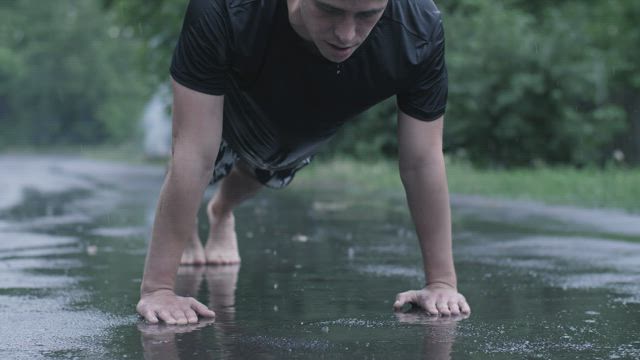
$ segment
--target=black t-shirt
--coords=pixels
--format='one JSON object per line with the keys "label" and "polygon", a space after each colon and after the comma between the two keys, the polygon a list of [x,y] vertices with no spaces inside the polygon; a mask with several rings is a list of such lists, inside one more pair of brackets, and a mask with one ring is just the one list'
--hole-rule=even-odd
{"label": "black t-shirt", "polygon": [[390,0],[381,18],[367,38],[346,61],[336,64],[309,49],[309,44],[294,31],[288,21],[287,0],[190,0],[181,34],[174,52],[170,72],[175,81],[193,90],[212,95],[225,95],[224,109],[223,138],[233,149],[254,166],[275,170],[287,167],[316,152],[319,146],[328,140],[344,122],[384,99],[396,94],[399,109],[411,116],[426,121],[435,120],[445,112],[447,93],[447,75],[444,58],[444,34],[440,13],[431,0]]}

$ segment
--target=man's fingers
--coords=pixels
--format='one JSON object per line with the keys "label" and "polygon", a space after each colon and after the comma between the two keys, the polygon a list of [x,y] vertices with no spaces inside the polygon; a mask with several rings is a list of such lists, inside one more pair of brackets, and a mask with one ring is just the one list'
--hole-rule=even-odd
{"label": "man's fingers", "polygon": [[188,323],[193,324],[197,323],[198,321],[198,317],[195,311],[191,309],[189,309],[185,311],[185,313]]}
{"label": "man's fingers", "polygon": [[159,320],[158,319],[155,314],[155,311],[151,310],[147,310],[142,314],[146,321],[153,324],[158,323]]}
{"label": "man's fingers", "polygon": [[176,320],[176,324],[181,325],[187,324],[188,323],[187,319],[183,310],[179,309],[180,310],[175,310],[171,312],[171,314],[174,318]]}
{"label": "man's fingers", "polygon": [[215,316],[215,312],[211,310],[206,306],[198,301],[194,299],[192,299],[191,304],[191,309],[195,310],[196,313],[203,316],[209,317],[213,317]]}
{"label": "man's fingers", "polygon": [[399,311],[403,309],[401,308],[407,303],[411,303],[413,299],[412,298],[410,292],[403,292],[396,295],[396,301],[394,302],[393,307],[395,311]]}
{"label": "man's fingers", "polygon": [[440,300],[436,302],[436,307],[439,313],[443,315],[447,316],[451,314],[451,312],[446,302],[442,300]]}
{"label": "man's fingers", "polygon": [[470,314],[471,310],[463,295],[459,293],[454,289],[434,287],[435,288],[426,288],[416,291],[406,291],[398,294],[392,308],[397,311],[402,309],[403,305],[409,303],[420,306],[430,315],[454,316],[465,315],[464,319]]}
{"label": "man's fingers", "polygon": [[159,318],[168,324],[174,324],[176,323],[176,319],[172,316],[170,312],[166,310],[161,310],[157,312]]}
{"label": "man's fingers", "polygon": [[470,314],[471,310],[469,306],[466,301],[466,300],[462,299],[464,300],[459,301],[459,306],[462,313],[466,314]]}
{"label": "man's fingers", "polygon": [[436,307],[435,300],[431,298],[428,298],[424,303],[423,305],[424,309],[432,315],[438,315],[438,310]]}
{"label": "man's fingers", "polygon": [[454,301],[449,301],[448,305],[452,315],[456,316],[460,314],[460,309],[458,303],[457,303]]}

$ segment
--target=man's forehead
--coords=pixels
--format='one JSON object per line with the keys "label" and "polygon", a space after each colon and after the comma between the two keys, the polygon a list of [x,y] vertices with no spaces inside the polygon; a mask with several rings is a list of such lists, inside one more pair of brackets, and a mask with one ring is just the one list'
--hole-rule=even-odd
{"label": "man's forehead", "polygon": [[311,1],[334,8],[350,12],[364,12],[378,10],[385,8],[389,0],[311,0]]}

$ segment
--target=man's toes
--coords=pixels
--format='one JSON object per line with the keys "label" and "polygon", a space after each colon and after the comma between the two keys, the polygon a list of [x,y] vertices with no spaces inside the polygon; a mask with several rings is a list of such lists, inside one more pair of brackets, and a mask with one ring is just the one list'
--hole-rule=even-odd
{"label": "man's toes", "polygon": [[183,265],[194,265],[195,263],[193,257],[187,256],[188,257],[183,256],[181,259],[180,264]]}
{"label": "man's toes", "polygon": [[222,264],[226,265],[230,265],[239,263],[239,259],[237,258],[230,258],[223,260]]}

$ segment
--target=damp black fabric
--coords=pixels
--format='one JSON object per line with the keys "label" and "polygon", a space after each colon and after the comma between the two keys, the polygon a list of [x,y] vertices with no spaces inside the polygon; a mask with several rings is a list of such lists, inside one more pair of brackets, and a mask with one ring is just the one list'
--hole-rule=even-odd
{"label": "damp black fabric", "polygon": [[315,153],[336,131],[344,122],[386,98],[397,95],[398,108],[410,116],[426,121],[434,120],[444,114],[447,97],[447,75],[444,57],[444,34],[440,13],[431,0],[390,0],[382,16],[365,41],[347,60],[337,65],[309,49],[309,44],[294,31],[289,22],[286,0],[190,0],[180,36],[173,55],[170,72],[175,81],[195,91],[213,95],[225,95],[223,137],[237,153],[254,166],[267,169],[286,168]]}

